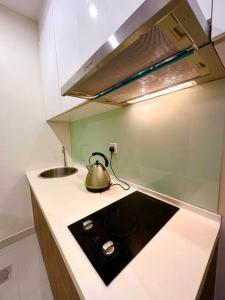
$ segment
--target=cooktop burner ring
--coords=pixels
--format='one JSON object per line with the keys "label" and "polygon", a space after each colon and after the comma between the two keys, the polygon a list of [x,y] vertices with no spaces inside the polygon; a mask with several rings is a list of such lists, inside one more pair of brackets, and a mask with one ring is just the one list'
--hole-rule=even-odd
{"label": "cooktop burner ring", "polygon": [[117,211],[113,211],[109,213],[108,213],[106,218],[104,220],[104,227],[108,230],[109,230],[112,235],[119,237],[128,237],[134,233],[137,229],[137,219],[131,214],[127,214],[121,213]]}

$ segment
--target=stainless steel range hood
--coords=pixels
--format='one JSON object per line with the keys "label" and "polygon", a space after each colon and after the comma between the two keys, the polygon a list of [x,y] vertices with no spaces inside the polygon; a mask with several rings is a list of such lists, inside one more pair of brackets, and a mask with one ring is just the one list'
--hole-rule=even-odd
{"label": "stainless steel range hood", "polygon": [[225,77],[225,70],[216,53],[210,41],[209,33],[210,31],[208,24],[200,10],[196,0],[146,0],[136,11],[92,56],[68,81],[61,89],[62,95],[68,95],[82,98],[100,103],[105,103],[119,105],[126,105],[131,101],[139,97],[157,92],[177,85],[186,82],[193,81],[197,84]]}

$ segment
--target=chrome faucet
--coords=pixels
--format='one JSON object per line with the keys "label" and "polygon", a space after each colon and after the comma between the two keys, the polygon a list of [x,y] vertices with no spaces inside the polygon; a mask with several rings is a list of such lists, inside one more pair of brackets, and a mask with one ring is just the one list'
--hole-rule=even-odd
{"label": "chrome faucet", "polygon": [[65,148],[63,145],[62,150],[62,151],[64,159],[64,167],[67,167],[67,163],[66,156]]}

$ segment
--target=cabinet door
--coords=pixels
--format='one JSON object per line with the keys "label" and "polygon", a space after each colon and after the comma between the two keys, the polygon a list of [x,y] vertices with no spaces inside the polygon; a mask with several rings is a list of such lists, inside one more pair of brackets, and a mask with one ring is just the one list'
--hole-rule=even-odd
{"label": "cabinet door", "polygon": [[[53,9],[57,62],[59,81],[59,88],[61,88],[65,83],[82,65],[108,38],[111,34],[115,32],[118,28],[137,8],[145,0],[127,0],[123,1],[117,0],[112,1],[110,0],[83,1],[79,0],[66,0],[68,1],[55,0]],[[61,112],[64,112],[85,102],[85,100],[73,97],[61,97]]]}
{"label": "cabinet door", "polygon": [[215,41],[225,36],[225,23],[224,19],[225,15],[225,4],[224,0],[214,0],[213,3],[212,23],[212,40]]}
{"label": "cabinet door", "polygon": [[80,63],[83,64],[101,45],[105,43],[108,38],[129,18],[132,14],[145,0],[113,0],[115,1],[107,0],[98,0],[92,1],[88,0],[86,1],[76,1],[77,5],[77,25],[79,29],[78,33],[78,38],[77,42],[79,47],[79,51]]}
{"label": "cabinet door", "polygon": [[[59,0],[54,0],[53,8],[55,40],[57,61],[58,74],[59,84],[59,92],[61,95],[60,89],[64,83],[68,80],[75,70],[79,68],[79,56],[77,42],[77,38],[78,30],[77,26],[76,17],[76,2],[78,1],[72,0],[63,1]],[[83,99],[69,96],[64,97],[60,96],[61,112],[64,112],[85,102],[87,102]]]}
{"label": "cabinet door", "polygon": [[51,3],[49,3],[46,6],[44,15],[41,27],[39,31],[39,45],[40,57],[44,95],[46,119],[52,118],[60,113],[60,100],[58,86],[58,81],[56,56],[54,35],[53,20],[53,12]]}
{"label": "cabinet door", "polygon": [[198,3],[201,9],[206,20],[207,20],[211,19],[212,9],[212,0],[197,0]]}
{"label": "cabinet door", "polygon": [[68,1],[55,0],[54,10],[55,18],[55,32],[57,56],[59,71],[60,85],[62,86],[82,65],[108,38],[112,34],[123,24],[126,20],[145,0],[112,0],[98,0],[92,1],[88,0],[84,1],[78,0],[66,0]]}
{"label": "cabinet door", "polygon": [[78,38],[77,15],[77,5],[75,0],[70,0],[64,1],[58,0],[54,0],[54,24],[56,47],[57,57],[59,77],[59,83],[61,86],[70,78],[74,71],[78,69],[80,65],[79,63],[80,61],[78,50]]}
{"label": "cabinet door", "polygon": [[225,5],[224,0],[214,0],[213,3],[212,23],[212,39],[214,42],[214,46],[217,52],[217,53],[221,60],[224,66],[225,66],[225,23],[224,19],[225,13]]}

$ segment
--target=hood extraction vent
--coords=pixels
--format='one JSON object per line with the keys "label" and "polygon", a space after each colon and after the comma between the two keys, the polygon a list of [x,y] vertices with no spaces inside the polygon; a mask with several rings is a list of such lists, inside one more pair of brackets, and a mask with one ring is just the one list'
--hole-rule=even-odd
{"label": "hood extraction vent", "polygon": [[213,47],[210,43],[209,34],[209,27],[202,14],[196,0],[161,0],[157,1],[147,0],[138,9],[107,41],[72,77],[62,88],[62,94],[86,99],[92,101],[117,105],[125,105],[136,102],[135,99],[156,93],[163,90],[186,82],[193,81],[197,84],[224,77],[225,71]]}

